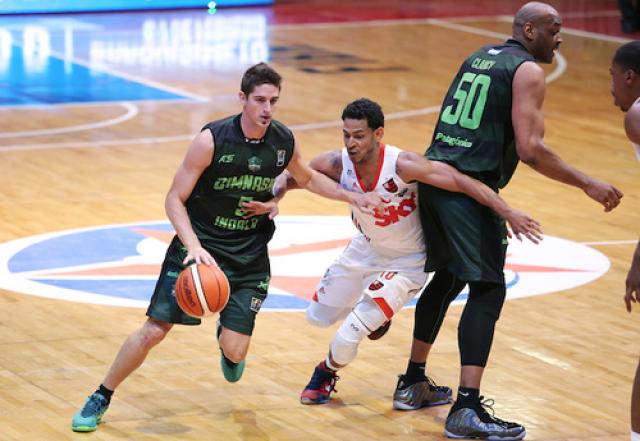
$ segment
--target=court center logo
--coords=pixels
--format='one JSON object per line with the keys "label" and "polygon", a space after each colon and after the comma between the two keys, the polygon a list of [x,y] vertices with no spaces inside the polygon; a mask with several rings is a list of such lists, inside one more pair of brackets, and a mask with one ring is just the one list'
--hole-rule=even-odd
{"label": "court center logo", "polygon": [[[154,287],[166,249],[174,233],[168,221],[132,224],[108,225],[84,229],[63,231],[24,238],[0,244],[0,288],[21,293],[63,300],[119,306],[146,307]],[[280,216],[275,219],[278,226],[270,247],[272,271],[268,297],[261,310],[303,310],[312,297],[319,279],[333,260],[344,248],[356,230],[348,217],[308,216]],[[509,299],[560,291],[591,282],[606,272],[610,265],[608,258],[592,248],[563,239],[547,236],[540,245],[516,241],[510,242],[505,273]],[[464,302],[468,294],[465,290],[455,302]]]}

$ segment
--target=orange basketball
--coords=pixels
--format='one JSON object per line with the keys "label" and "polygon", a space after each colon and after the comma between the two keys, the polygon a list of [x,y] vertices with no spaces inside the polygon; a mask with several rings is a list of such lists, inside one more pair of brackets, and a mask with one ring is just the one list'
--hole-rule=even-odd
{"label": "orange basketball", "polygon": [[179,275],[176,282],[175,289],[177,301],[181,309],[187,314],[193,317],[199,318],[209,316],[222,310],[226,305],[229,298],[230,286],[227,278],[223,271],[216,266],[201,264],[193,264],[183,270]]}

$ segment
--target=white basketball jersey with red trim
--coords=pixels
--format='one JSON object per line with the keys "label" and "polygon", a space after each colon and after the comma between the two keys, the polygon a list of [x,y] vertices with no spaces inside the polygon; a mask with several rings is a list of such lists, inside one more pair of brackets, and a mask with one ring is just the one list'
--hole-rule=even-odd
{"label": "white basketball jersey with red trim", "polygon": [[390,201],[385,207],[374,215],[364,213],[355,207],[351,207],[352,219],[356,227],[366,238],[373,248],[388,256],[424,253],[425,249],[417,204],[417,183],[406,183],[396,174],[396,163],[401,150],[394,146],[381,144],[377,178],[371,188],[366,189],[358,174],[356,168],[350,159],[346,149],[342,149],[342,173],[340,179],[340,184],[344,189],[361,193],[369,191],[375,191]]}

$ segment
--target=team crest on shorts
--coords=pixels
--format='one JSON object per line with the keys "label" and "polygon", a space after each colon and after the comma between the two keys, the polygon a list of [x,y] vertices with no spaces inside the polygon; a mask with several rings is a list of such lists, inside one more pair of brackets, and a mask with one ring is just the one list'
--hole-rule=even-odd
{"label": "team crest on shorts", "polygon": [[369,285],[368,289],[371,291],[375,291],[380,289],[385,286],[384,285],[380,280],[375,280]]}
{"label": "team crest on shorts", "polygon": [[[153,292],[167,248],[175,233],[167,220],[128,224],[104,225],[88,228],[55,232],[23,238],[0,244],[0,288],[19,293],[69,301],[108,305],[146,308]],[[277,228],[269,247],[271,274],[266,301],[252,305],[264,311],[279,311],[304,310],[318,288],[320,278],[335,258],[339,256],[357,230],[347,216],[279,216],[275,219]],[[600,252],[585,245],[547,235],[540,245],[535,245],[527,241],[511,241],[508,246],[505,273],[508,299],[561,291],[588,283],[600,277],[609,269],[609,260]],[[467,291],[463,291],[455,302],[466,301]]]}
{"label": "team crest on shorts", "polygon": [[258,313],[262,305],[262,300],[255,297],[252,297],[251,302],[250,309],[255,312]]}

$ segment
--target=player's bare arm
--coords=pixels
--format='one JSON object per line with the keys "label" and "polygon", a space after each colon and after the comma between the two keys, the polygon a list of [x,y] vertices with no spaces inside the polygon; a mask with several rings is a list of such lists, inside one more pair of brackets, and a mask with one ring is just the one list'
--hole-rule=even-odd
{"label": "player's bare arm", "polygon": [[[283,173],[276,178],[273,189],[274,198],[266,202],[250,201],[243,204],[243,209],[246,214],[245,218],[267,213],[272,220],[278,213],[278,203],[284,196],[288,190],[302,188],[287,169]],[[322,154],[316,157],[309,162],[309,167],[323,174],[337,183],[339,181],[342,170],[341,151],[331,151]]]}
{"label": "player's bare arm", "polygon": [[542,110],[545,91],[545,79],[543,69],[534,62],[525,62],[517,70],[513,80],[512,117],[517,151],[521,160],[538,172],[554,180],[580,188],[591,198],[603,205],[606,211],[610,211],[618,205],[623,194],[617,188],[603,181],[590,177],[566,163],[544,143],[544,120]]}
{"label": "player's bare arm", "polygon": [[187,255],[183,262],[185,264],[194,259],[197,263],[216,264],[212,256],[203,248],[192,227],[185,205],[186,201],[192,192],[197,181],[205,169],[211,162],[215,145],[210,130],[204,130],[195,137],[188,150],[182,163],[177,170],[170,188],[165,199],[165,209],[168,217],[181,241],[187,249]]}
{"label": "player's bare arm", "polygon": [[525,212],[511,208],[501,197],[485,184],[458,171],[453,167],[439,161],[430,161],[416,153],[402,152],[398,159],[396,168],[398,175],[406,182],[418,181],[450,191],[464,193],[478,202],[491,208],[508,222],[514,235],[520,240],[522,235],[537,244],[542,238],[542,231],[539,223]]}
{"label": "player's bare arm", "polygon": [[303,161],[301,155],[294,149],[294,154],[287,169],[298,184],[302,186],[308,190],[325,197],[346,202],[367,213],[373,213],[374,208],[381,208],[383,205],[383,198],[378,194],[373,192],[362,194],[345,190],[334,180],[316,171]]}
{"label": "player's bare arm", "polygon": [[[626,305],[627,311],[631,312],[632,303],[637,303],[640,299],[640,242],[639,240],[634,252],[631,265],[626,278],[626,287],[624,299]],[[625,119],[625,130],[628,137],[635,144],[640,145],[640,98],[631,107],[627,112]]]}
{"label": "player's bare arm", "polygon": [[631,107],[627,112],[625,119],[625,130],[628,137],[634,144],[640,145],[640,99],[638,99]]}
{"label": "player's bare arm", "polygon": [[[310,164],[306,164],[295,147],[285,175],[277,179],[274,188],[275,198],[265,203],[252,201],[244,204],[243,208],[247,217],[262,214],[269,212],[271,217],[273,210],[272,205],[276,204],[283,196],[285,190],[284,186],[286,182],[286,188],[303,188],[327,198],[349,203],[368,213],[373,213],[374,209],[383,206],[383,198],[376,193],[361,194],[344,190],[338,184],[340,173],[336,173],[336,158],[333,151],[314,159]],[[320,168],[320,172],[316,171],[315,167]]]}
{"label": "player's bare arm", "polygon": [[632,303],[637,303],[640,299],[640,241],[639,241],[634,252],[631,265],[626,278],[626,287],[624,299],[626,305],[627,311],[631,312]]}
{"label": "player's bare arm", "polygon": [[[309,163],[309,167],[321,173],[336,182],[339,182],[342,169],[341,150],[333,150],[322,154],[312,159]],[[278,177],[274,186],[274,196],[278,201],[283,197],[287,190],[302,188],[287,170],[283,174]]]}

